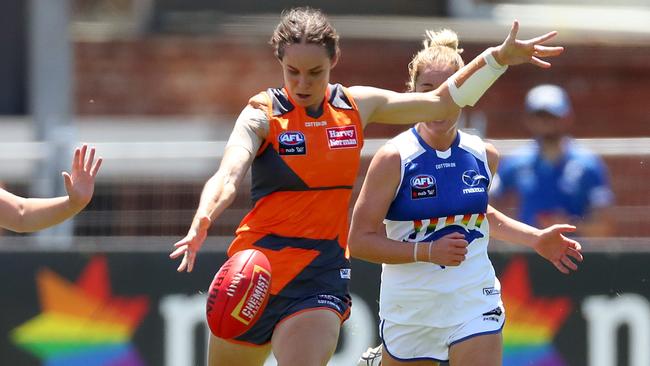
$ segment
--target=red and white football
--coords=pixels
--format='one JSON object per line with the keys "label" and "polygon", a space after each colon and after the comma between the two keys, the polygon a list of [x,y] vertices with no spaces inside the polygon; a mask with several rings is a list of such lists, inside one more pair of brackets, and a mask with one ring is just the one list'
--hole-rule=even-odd
{"label": "red and white football", "polygon": [[226,261],[216,274],[209,288],[206,310],[207,321],[211,331],[215,336],[226,339],[234,338],[242,334],[252,327],[263,311],[268,301],[271,282],[271,267],[268,259],[260,250],[248,249],[236,253]]}

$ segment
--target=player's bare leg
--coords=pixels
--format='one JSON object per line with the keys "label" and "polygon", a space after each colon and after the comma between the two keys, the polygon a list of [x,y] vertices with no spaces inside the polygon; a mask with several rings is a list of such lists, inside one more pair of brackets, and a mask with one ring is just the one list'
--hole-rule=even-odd
{"label": "player's bare leg", "polygon": [[271,344],[260,346],[251,346],[230,342],[216,337],[211,334],[210,337],[208,355],[208,366],[229,366],[233,365],[244,366],[259,366],[263,365],[271,351]]}
{"label": "player's bare leg", "polygon": [[276,326],[272,339],[273,351],[279,366],[325,366],[333,354],[337,345],[340,329],[340,319],[333,311],[321,309],[302,312],[287,319]]}
{"label": "player's bare leg", "polygon": [[502,366],[502,346],[503,342],[501,333],[496,334],[491,334],[478,336],[456,344],[452,345],[449,350],[450,364],[457,366]]}
{"label": "player's bare leg", "polygon": [[395,359],[383,349],[382,357],[381,366],[439,366],[439,363],[431,360],[407,361],[400,361]]}

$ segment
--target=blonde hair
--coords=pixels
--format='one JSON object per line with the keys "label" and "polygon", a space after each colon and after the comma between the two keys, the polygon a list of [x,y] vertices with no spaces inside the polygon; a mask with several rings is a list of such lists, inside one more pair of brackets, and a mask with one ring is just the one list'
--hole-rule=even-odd
{"label": "blonde hair", "polygon": [[447,29],[443,29],[438,31],[427,30],[425,33],[425,38],[423,42],[423,48],[416,54],[408,65],[409,73],[409,80],[407,84],[408,91],[414,91],[417,78],[420,72],[420,67],[436,64],[453,66],[455,72],[464,66],[464,61],[460,55],[464,50],[458,48],[459,43],[458,36],[454,31]]}

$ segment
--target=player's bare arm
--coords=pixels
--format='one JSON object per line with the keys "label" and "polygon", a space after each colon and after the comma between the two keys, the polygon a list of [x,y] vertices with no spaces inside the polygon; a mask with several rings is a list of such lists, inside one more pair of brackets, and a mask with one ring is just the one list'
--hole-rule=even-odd
{"label": "player's bare arm", "polygon": [[[489,205],[487,213],[492,237],[503,241],[526,246],[533,249],[543,257],[551,262],[560,272],[567,274],[578,269],[576,262],[582,261],[581,247],[579,243],[564,236],[563,233],[575,231],[576,227],[569,225],[553,225],[543,229],[538,229],[509,217]],[[493,144],[486,143],[486,152],[490,169],[493,174],[498,170],[499,153]]]}
{"label": "player's bare arm", "polygon": [[547,41],[556,36],[557,32],[552,32],[527,40],[518,40],[519,22],[514,21],[509,34],[502,44],[488,49],[454,74],[434,91],[426,93],[399,93],[371,87],[355,86],[348,88],[357,102],[364,125],[370,122],[375,122],[393,124],[408,124],[416,122],[424,122],[448,118],[456,113],[460,107],[473,106],[487,90],[505,71],[507,66],[528,63],[547,69],[551,64],[541,58],[554,57],[563,53],[564,47],[542,45]]}
{"label": "player's bare arm", "polygon": [[0,227],[17,232],[32,232],[44,229],[60,223],[80,212],[90,201],[93,195],[95,179],[102,162],[102,158],[95,159],[95,148],[84,145],[80,148],[76,148],[73,157],[70,172],[62,172],[65,188],[69,195],[52,198],[22,198],[0,188]]}
{"label": "player's bare arm", "polygon": [[264,111],[257,106],[248,105],[238,119],[226,147],[219,169],[205,184],[201,195],[200,202],[187,235],[182,239],[174,244],[174,249],[169,258],[173,259],[184,256],[177,270],[181,272],[186,270],[190,272],[193,270],[196,254],[203,244],[207,236],[207,232],[212,222],[218,218],[226,208],[231,205],[244,178],[268,130],[268,121],[265,117]]}

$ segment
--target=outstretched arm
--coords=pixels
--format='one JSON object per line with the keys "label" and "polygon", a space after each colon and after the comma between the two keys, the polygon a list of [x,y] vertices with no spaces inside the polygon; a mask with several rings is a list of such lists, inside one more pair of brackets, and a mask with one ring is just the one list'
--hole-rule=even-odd
{"label": "outstretched arm", "polygon": [[218,218],[226,208],[230,206],[236,197],[238,189],[255,156],[267,132],[268,120],[265,113],[251,104],[242,113],[238,119],[226,147],[219,169],[205,184],[201,195],[200,202],[187,235],[182,239],[174,244],[170,258],[175,259],[184,256],[177,270],[191,272],[193,269],[196,256],[207,236],[207,232],[212,222]]}
{"label": "outstretched arm", "polygon": [[500,240],[522,245],[533,249],[541,256],[548,260],[562,273],[567,274],[578,269],[576,261],[580,262],[584,259],[581,253],[581,246],[577,241],[570,239],[562,234],[575,231],[575,226],[564,224],[553,225],[543,229],[538,229],[513,219],[507,216],[490,206],[489,205],[487,214],[490,225],[491,236]]}
{"label": "outstretched arm", "polygon": [[66,190],[69,195],[52,198],[25,198],[17,196],[0,188],[0,227],[17,232],[33,232],[56,225],[77,214],[88,204],[93,195],[95,178],[102,162],[101,157],[94,161],[95,153],[95,148],[91,148],[87,157],[88,146],[84,145],[80,148],[76,148],[73,156],[71,173],[66,172],[62,173]]}
{"label": "outstretched arm", "polygon": [[[487,214],[490,225],[490,233],[491,237],[504,241],[525,246],[533,249],[540,255],[552,263],[560,272],[567,274],[572,270],[576,271],[578,267],[575,261],[582,262],[581,245],[577,242],[564,236],[563,233],[575,231],[576,227],[569,225],[553,225],[543,229],[538,229],[513,219],[502,213],[488,204]],[[499,163],[499,153],[492,143],[486,143],[486,153],[489,167],[493,175],[497,170]]]}
{"label": "outstretched arm", "polygon": [[515,21],[508,36],[501,45],[488,49],[449,78],[447,82],[442,84],[435,91],[424,93],[399,93],[382,89],[362,86],[354,86],[349,89],[359,107],[363,123],[374,122],[392,124],[406,124],[444,119],[450,118],[456,114],[459,108],[469,105],[474,105],[483,94],[505,70],[507,65],[516,65],[528,63],[544,68],[550,67],[550,63],[540,58],[559,56],[563,51],[563,47],[550,47],[541,44],[556,36],[557,32],[552,32],[527,40],[520,40],[516,38],[519,28],[519,23]]}

